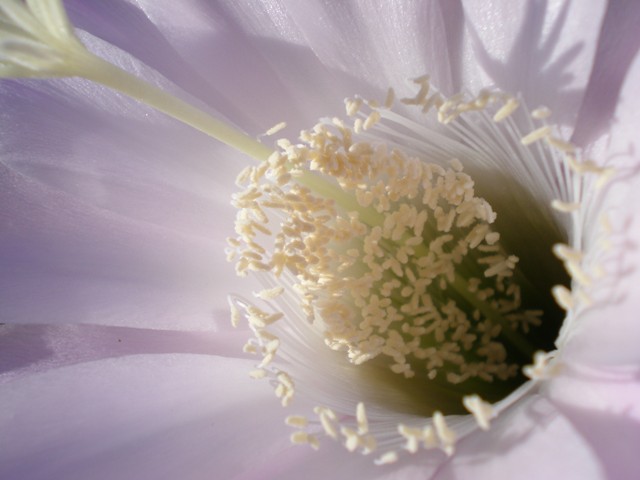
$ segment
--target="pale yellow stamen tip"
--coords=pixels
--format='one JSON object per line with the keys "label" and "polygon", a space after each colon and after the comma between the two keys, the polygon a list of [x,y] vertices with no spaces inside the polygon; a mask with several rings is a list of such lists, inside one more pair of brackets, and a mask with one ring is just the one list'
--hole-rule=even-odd
{"label": "pale yellow stamen tip", "polygon": [[563,244],[555,244],[552,249],[553,253],[560,259],[564,261],[580,262],[583,258],[583,254],[567,245]]}
{"label": "pale yellow stamen tip", "polygon": [[345,100],[345,104],[346,110],[347,115],[351,117],[356,115],[362,106],[363,104],[363,100],[359,98],[355,99],[349,99]]}
{"label": "pale yellow stamen tip", "polygon": [[395,93],[394,89],[390,87],[387,92],[387,94],[384,103],[384,107],[388,109],[392,108],[395,100]]}
{"label": "pale yellow stamen tip", "polygon": [[450,456],[453,454],[456,440],[456,433],[448,426],[442,413],[438,411],[433,414],[433,421],[436,433],[440,443],[441,447],[446,454]]}
{"label": "pale yellow stamen tip", "polygon": [[551,136],[547,136],[546,139],[549,144],[553,147],[564,153],[573,153],[576,148],[572,143],[568,142],[556,137]]}
{"label": "pale yellow stamen tip", "polygon": [[514,98],[509,98],[505,104],[499,109],[493,117],[494,122],[500,122],[506,119],[516,111],[520,104],[518,100]]}
{"label": "pale yellow stamen tip", "polygon": [[540,120],[545,119],[551,116],[552,112],[548,107],[542,106],[537,108],[531,112],[531,116],[535,119],[536,119]]}
{"label": "pale yellow stamen tip", "polygon": [[371,128],[377,123],[381,120],[381,115],[379,111],[375,110],[369,114],[369,115],[364,122],[362,126],[363,130],[367,130]]}
{"label": "pale yellow stamen tip", "polygon": [[473,415],[481,429],[488,430],[490,426],[490,420],[495,413],[491,404],[483,400],[477,395],[472,395],[463,397],[463,406]]}
{"label": "pale yellow stamen tip", "polygon": [[526,146],[549,136],[552,130],[550,126],[543,126],[531,132],[525,136],[521,138],[521,143]]}
{"label": "pale yellow stamen tip", "polygon": [[613,177],[616,171],[612,168],[606,168],[601,171],[601,172],[595,185],[596,189],[600,189],[604,187]]}
{"label": "pale yellow stamen tip", "polygon": [[573,296],[570,290],[566,287],[562,285],[557,285],[552,288],[551,292],[554,298],[560,307],[567,311],[571,310],[574,306]]}
{"label": "pale yellow stamen tip", "polygon": [[374,463],[379,466],[384,465],[391,464],[397,462],[398,458],[398,453],[394,451],[390,451],[383,454],[374,460]]}
{"label": "pale yellow stamen tip", "polygon": [[556,210],[565,213],[571,213],[576,211],[580,209],[580,203],[574,202],[566,202],[556,199],[551,202],[551,206]]}
{"label": "pale yellow stamen tip", "polygon": [[291,415],[286,417],[285,421],[286,425],[297,428],[304,428],[308,425],[308,421],[306,417],[299,415]]}
{"label": "pale yellow stamen tip", "polygon": [[357,404],[356,415],[358,426],[359,433],[362,434],[367,433],[369,428],[368,426],[368,422],[364,404],[362,401]]}
{"label": "pale yellow stamen tip", "polygon": [[316,451],[319,447],[319,442],[316,436],[303,431],[298,431],[291,434],[290,438],[292,443],[300,445],[307,444],[311,446]]}
{"label": "pale yellow stamen tip", "polygon": [[266,370],[262,369],[255,369],[257,370],[252,370],[249,374],[250,377],[254,379],[261,379],[266,378],[267,374]]}
{"label": "pale yellow stamen tip", "polygon": [[549,378],[556,374],[560,368],[558,364],[554,362],[555,356],[554,352],[548,352],[539,351],[535,353],[533,360],[533,364],[523,367],[523,373],[529,378],[533,380],[540,380]]}
{"label": "pale yellow stamen tip", "polygon": [[601,167],[591,160],[580,162],[574,157],[567,154],[565,158],[571,169],[575,172],[582,175],[587,174],[593,174],[598,176],[595,187],[596,189],[600,189],[608,183],[616,172],[614,168],[608,167]]}
{"label": "pale yellow stamen tip", "polygon": [[265,300],[271,300],[281,295],[284,291],[284,287],[279,286],[270,289],[266,289],[258,292],[254,292],[254,295],[259,298]]}
{"label": "pale yellow stamen tip", "polygon": [[236,306],[234,302],[230,301],[229,302],[231,313],[231,323],[234,328],[238,327],[242,317],[241,313],[237,306]]}
{"label": "pale yellow stamen tip", "polygon": [[337,421],[337,417],[334,412],[330,409],[325,407],[317,407],[313,410],[318,416],[320,420],[322,426],[326,434],[332,438],[337,439],[339,434],[339,432],[336,425]]}
{"label": "pale yellow stamen tip", "polygon": [[266,136],[271,136],[281,131],[286,128],[287,124],[286,122],[280,122],[269,129],[263,134]]}

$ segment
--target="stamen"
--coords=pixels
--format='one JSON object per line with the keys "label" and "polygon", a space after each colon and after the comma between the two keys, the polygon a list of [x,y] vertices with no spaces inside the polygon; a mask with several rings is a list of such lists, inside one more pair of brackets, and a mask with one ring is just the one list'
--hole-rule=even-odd
{"label": "stamen", "polygon": [[547,138],[551,133],[551,127],[546,125],[533,131],[527,135],[521,138],[521,143],[526,146],[531,144],[544,138]]}
{"label": "stamen", "polygon": [[316,451],[319,447],[319,442],[316,436],[307,433],[303,431],[298,431],[291,434],[291,442],[295,444],[307,444],[311,446]]}
{"label": "stamen", "polygon": [[379,457],[373,462],[378,466],[385,465],[394,463],[398,460],[398,456],[397,452],[391,451],[385,453]]}
{"label": "stamen", "polygon": [[389,87],[384,103],[384,107],[388,109],[392,108],[395,98],[395,92],[393,88]]}
{"label": "stamen", "polygon": [[555,255],[560,259],[564,261],[579,262],[583,259],[583,254],[580,252],[575,250],[569,246],[564,244],[555,244],[552,250]]}
{"label": "stamen", "polygon": [[366,414],[365,407],[363,402],[359,402],[357,406],[356,415],[357,415],[358,429],[358,434],[364,434],[368,433],[368,422]]}
{"label": "stamen", "polygon": [[439,440],[442,448],[445,453],[450,456],[453,454],[456,439],[456,435],[454,431],[449,428],[442,413],[438,411],[434,413],[433,417],[433,421],[435,428],[436,433]]}
{"label": "stamen", "polygon": [[550,136],[546,137],[546,139],[549,144],[553,147],[559,150],[564,153],[573,153],[575,150],[575,146],[572,144],[556,137]]}
{"label": "stamen", "polygon": [[499,109],[493,117],[494,122],[501,122],[514,113],[520,104],[518,100],[514,98],[509,98],[504,106]]}
{"label": "stamen", "polygon": [[290,426],[298,428],[304,428],[308,425],[308,421],[306,417],[299,415],[291,415],[287,417],[286,416],[285,423],[289,426]]}
{"label": "stamen", "polygon": [[266,377],[267,375],[267,371],[263,369],[254,369],[256,370],[252,370],[249,374],[250,377],[254,379],[262,379]]}
{"label": "stamen", "polygon": [[528,365],[523,368],[523,371],[526,376],[533,380],[539,380],[551,377],[558,371],[559,367],[558,365],[554,363],[555,356],[555,352],[546,352],[538,351],[533,358],[534,362],[532,365]]}
{"label": "stamen", "polygon": [[571,291],[562,285],[557,285],[552,288],[552,294],[558,305],[562,307],[564,310],[568,311],[572,309],[574,305],[573,295],[572,297]]}
{"label": "stamen", "polygon": [[286,122],[280,122],[272,127],[266,131],[264,135],[267,136],[271,136],[281,131],[285,128],[286,128],[287,124]]}
{"label": "stamen", "polygon": [[574,212],[580,209],[580,204],[575,202],[565,202],[558,200],[554,200],[550,203],[552,207],[557,210],[564,213],[569,213]]}
{"label": "stamen", "polygon": [[490,420],[494,414],[493,407],[489,403],[484,401],[477,395],[463,397],[463,404],[468,411],[473,414],[473,415],[481,429],[485,430],[489,430],[490,424]]}
{"label": "stamen", "polygon": [[542,106],[541,106],[532,111],[531,114],[532,118],[540,120],[545,119],[551,116],[552,112],[551,111],[548,107]]}
{"label": "stamen", "polygon": [[[281,295],[284,291],[284,287],[279,286],[273,288],[260,291],[255,293],[255,296],[264,300],[272,300]],[[249,255],[253,252],[246,252],[245,255]]]}

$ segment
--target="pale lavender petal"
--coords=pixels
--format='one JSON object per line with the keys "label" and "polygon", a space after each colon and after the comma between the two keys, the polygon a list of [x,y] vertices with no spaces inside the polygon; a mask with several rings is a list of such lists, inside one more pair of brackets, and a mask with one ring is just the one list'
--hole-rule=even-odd
{"label": "pale lavender petal", "polygon": [[16,325],[6,324],[0,327],[0,337],[2,341],[0,352],[0,383],[4,383],[26,375],[30,375],[62,366],[130,355],[179,353],[215,355],[233,358],[249,358],[242,350],[249,333],[245,330],[196,332],[190,331],[161,330],[93,325]]}
{"label": "pale lavender petal", "polygon": [[590,80],[581,106],[572,141],[578,145],[584,146],[609,130],[613,122],[613,115],[618,104],[620,91],[629,68],[640,47],[640,36],[637,31],[637,26],[640,21],[640,5],[636,2],[609,2],[606,14],[604,18]]}
{"label": "pale lavender petal", "polygon": [[607,477],[613,479],[633,478],[637,473],[638,460],[636,446],[640,444],[640,371],[637,366],[630,368],[591,369],[577,366],[565,365],[560,374],[549,382],[545,389],[548,396],[557,408],[573,425],[592,449]]}
{"label": "pale lavender petal", "polygon": [[367,2],[352,4],[316,1],[304,4],[288,0],[285,4],[289,14],[296,22],[313,52],[321,61],[332,69],[349,72],[357,77],[365,80],[378,91],[357,92],[366,95],[384,93],[389,85],[401,90],[407,79],[427,73],[432,75],[435,83],[450,94],[459,86],[459,65],[452,65],[458,58],[456,37],[461,34],[463,18],[460,11],[455,8],[457,1],[443,7],[439,2]]}
{"label": "pale lavender petal", "polygon": [[[603,232],[600,236],[587,237],[589,255],[586,261],[603,269],[604,274],[596,278],[595,285],[590,294],[593,298],[593,305],[579,314],[572,323],[571,336],[563,352],[571,362],[581,362],[611,365],[637,365],[640,360],[638,345],[640,330],[637,314],[640,308],[640,298],[637,293],[637,288],[640,283],[640,219],[636,208],[630,207],[638,204],[640,188],[640,160],[638,156],[638,129],[640,125],[640,114],[637,87],[640,76],[640,56],[636,58],[626,78],[610,132],[599,139],[589,151],[590,156],[601,165],[614,168],[618,174],[604,189],[601,196],[595,196],[595,205],[592,201],[592,214],[591,229],[595,232]],[[598,220],[603,212],[611,226],[603,230]]]}
{"label": "pale lavender petal", "polygon": [[561,478],[600,479],[604,478],[605,469],[591,446],[582,436],[582,432],[553,405],[537,394],[519,401],[514,408],[502,414],[492,425],[491,429],[487,432],[480,431],[460,441],[457,446],[457,453],[432,477],[441,480],[483,478],[515,478],[522,479]]}
{"label": "pale lavender petal", "polygon": [[[76,27],[87,31],[129,53],[156,70],[199,100],[223,112],[227,118],[248,130],[258,132],[252,109],[247,109],[247,103],[237,101],[226,88],[235,75],[226,68],[215,68],[216,76],[203,76],[199,67],[189,55],[191,47],[196,40],[214,46],[221,40],[220,35],[232,35],[228,28],[217,27],[224,21],[206,23],[204,30],[196,27],[202,23],[201,9],[195,5],[179,5],[180,13],[170,12],[174,19],[188,26],[181,29],[159,22],[157,16],[151,17],[137,3],[120,0],[116,0],[108,3],[99,2],[67,1],[66,5],[71,19]],[[220,66],[225,58],[217,58],[222,52],[209,48],[209,63]],[[162,9],[169,9],[173,2],[154,2]]]}
{"label": "pale lavender petal", "polygon": [[[451,93],[460,87],[463,75],[462,70],[470,64],[457,59],[462,56],[463,13],[457,2],[370,2],[352,5],[343,3],[274,1],[254,3],[226,1],[207,3],[195,1],[187,3],[188,16],[176,14],[177,5],[166,2],[146,2],[140,2],[144,10],[185,59],[206,78],[216,78],[216,83],[235,104],[245,106],[253,112],[255,118],[269,118],[272,124],[282,120],[297,125],[290,131],[294,136],[300,128],[311,125],[320,116],[340,114],[343,110],[342,98],[356,94],[381,99],[391,85],[403,95],[413,93],[406,79],[427,73],[432,74],[435,82],[445,91]],[[263,129],[271,125],[262,121]]]}
{"label": "pale lavender petal", "polygon": [[281,406],[273,400],[271,389],[247,377],[248,361],[216,357],[181,355],[152,356],[145,355],[80,364],[18,379],[0,386],[3,408],[0,414],[0,427],[6,440],[0,452],[0,478],[37,480],[134,479],[176,479],[195,480],[217,478],[232,478],[251,472],[258,478],[262,465],[284,449],[290,448]]}
{"label": "pale lavender petal", "polygon": [[[0,280],[5,322],[80,322],[161,327],[206,328],[210,311],[227,307],[225,295],[215,294],[217,285],[225,285],[225,291],[236,289],[239,282],[224,257],[225,237],[233,233],[233,211],[229,204],[235,176],[247,160],[209,138],[111,91],[79,80],[48,82],[1,82],[1,94],[3,142],[0,175],[2,201],[0,211],[3,271]],[[119,63],[131,68],[136,63],[112,48],[101,45]],[[171,90],[172,86],[140,66],[142,74]],[[196,302],[185,308],[196,315],[176,316],[187,304],[180,297]],[[179,305],[166,307],[171,297]]]}
{"label": "pale lavender petal", "polygon": [[484,84],[494,84],[505,91],[522,94],[531,108],[544,105],[554,110],[554,119],[572,125],[575,120],[590,73],[597,44],[597,36],[606,6],[605,1],[587,2],[510,1],[477,2],[466,1],[464,5],[476,60],[484,71]]}
{"label": "pale lavender petal", "polygon": [[3,226],[1,237],[3,270],[0,280],[4,322],[24,323],[94,323],[162,328],[211,329],[213,311],[227,308],[225,295],[216,293],[218,284],[233,290],[238,280],[221,254],[224,244],[219,232],[212,229],[210,239],[190,236],[145,222],[135,221],[101,208],[88,206],[74,198],[25,177],[5,167],[2,172],[0,220]]}
{"label": "pale lavender petal", "polygon": [[302,33],[304,43],[311,52],[326,68],[325,76],[330,75],[335,79],[335,94],[346,95],[360,94],[368,98],[383,99],[388,86],[393,86],[402,96],[409,93],[407,79],[427,73],[431,73],[435,81],[445,92],[455,89],[460,80],[459,65],[452,65],[448,59],[455,57],[457,51],[448,52],[458,47],[463,18],[455,8],[456,2],[450,2],[446,8],[435,2],[367,2],[354,4],[316,1],[304,3],[290,1],[278,3]]}
{"label": "pale lavender petal", "polygon": [[[248,7],[234,3],[194,1],[180,2],[116,2],[114,8],[80,2],[70,2],[71,16],[78,20],[80,27],[99,37],[111,42],[148,64],[203,102],[211,106],[252,135],[258,135],[283,119],[295,126],[286,133],[295,137],[300,129],[313,124],[320,115],[342,111],[342,99],[347,93],[336,88],[336,80],[326,67],[305,48],[290,42],[290,36],[265,37],[264,32],[257,34],[249,25],[259,18],[264,8],[261,4],[250,4],[247,21],[243,12],[238,18],[236,9]],[[328,98],[334,99],[332,106],[325,103]],[[298,31],[293,26],[285,32]],[[166,50],[167,54],[157,54]]]}
{"label": "pale lavender petal", "polygon": [[[273,458],[261,473],[251,476],[242,476],[233,480],[265,480],[269,479],[288,480],[298,480],[303,478],[307,480],[324,480],[328,479],[343,480],[363,479],[372,480],[423,480],[433,474],[446,456],[441,452],[437,455],[423,454],[415,456],[406,455],[392,465],[376,466],[373,462],[376,452],[367,456],[348,452],[342,445],[328,439],[322,443],[318,452],[304,446],[296,446],[294,451],[284,452],[281,456]],[[286,460],[294,452],[302,457],[294,462]]]}
{"label": "pale lavender petal", "polygon": [[[354,93],[368,94],[364,80],[353,76],[353,71],[339,71],[316,56],[289,9],[278,2],[204,2],[193,0],[179,5],[169,2],[142,1],[141,6],[175,48],[201,76],[214,82],[230,101],[251,115],[252,125],[260,125],[256,131],[249,125],[249,132],[258,135],[280,121],[286,121],[291,127],[282,134],[295,138],[301,129],[311,127],[320,116],[335,115],[343,113],[343,98]],[[191,13],[186,16],[182,14],[186,10]]]}

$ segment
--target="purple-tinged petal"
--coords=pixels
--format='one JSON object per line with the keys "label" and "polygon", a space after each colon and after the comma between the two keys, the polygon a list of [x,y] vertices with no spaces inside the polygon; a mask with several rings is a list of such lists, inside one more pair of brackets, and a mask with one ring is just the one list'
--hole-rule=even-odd
{"label": "purple-tinged petal", "polygon": [[217,478],[233,478],[252,471],[257,472],[283,449],[289,449],[288,430],[283,421],[282,408],[272,397],[272,391],[247,378],[250,361],[217,357],[182,355],[153,356],[143,355],[87,363],[22,378],[0,386],[3,408],[0,414],[0,424],[5,440],[0,455],[0,477],[55,480],[116,479],[177,479],[193,480]]}
{"label": "purple-tinged petal", "polygon": [[[397,462],[389,465],[376,466],[373,461],[377,452],[368,455],[354,454],[349,452],[340,444],[328,439],[321,444],[319,451],[314,451],[305,446],[294,446],[292,451],[286,452],[275,458],[265,466],[265,470],[246,476],[242,476],[233,480],[297,480],[303,478],[307,480],[324,480],[329,478],[337,480],[350,480],[363,478],[369,480],[423,480],[435,472],[438,465],[446,456],[440,451],[436,461],[427,462],[423,456],[400,455],[401,459]],[[286,460],[293,454],[299,455],[295,462]]]}
{"label": "purple-tinged petal", "polygon": [[[154,69],[201,101],[223,112],[227,118],[249,130],[256,130],[255,120],[244,104],[236,102],[223,87],[228,82],[219,82],[219,78],[203,76],[198,67],[191,62],[191,58],[183,56],[178,50],[187,51],[189,44],[185,38],[197,38],[202,35],[210,37],[223,33],[222,21],[209,23],[203,22],[199,9],[180,4],[180,15],[172,13],[173,19],[181,22],[182,28],[173,28],[157,21],[156,17],[152,18],[137,4],[127,1],[118,0],[107,3],[99,2],[67,1],[66,4],[70,18],[76,27],[87,31],[127,52]],[[166,9],[173,2],[155,2],[162,8]],[[222,68],[218,74],[225,75],[226,69]],[[215,63],[217,59],[212,55],[210,62]]]}
{"label": "purple-tinged petal", "polygon": [[2,344],[0,351],[0,383],[11,381],[20,376],[31,375],[51,369],[75,364],[131,355],[179,353],[213,355],[235,358],[247,358],[242,349],[248,336],[247,331],[214,331],[202,332],[147,329],[93,325],[17,325],[5,324],[0,327],[0,337]]}
{"label": "purple-tinged petal", "polygon": [[[215,295],[217,284],[233,291],[240,282],[224,258],[225,237],[233,232],[233,212],[229,204],[235,176],[247,160],[199,133],[104,88],[75,79],[55,82],[1,82],[2,159],[0,163],[0,216],[3,271],[0,280],[5,322],[24,323],[91,323],[168,328],[207,328],[211,310],[227,308],[225,295]],[[171,91],[173,87],[124,55],[102,45],[122,66],[140,68],[142,73]]]}
{"label": "purple-tinged petal", "polygon": [[537,394],[520,400],[513,408],[503,413],[492,424],[491,429],[487,432],[479,431],[460,441],[456,446],[457,452],[432,478],[440,480],[447,480],[473,478],[513,478],[524,479],[557,478],[604,479],[604,471],[601,463],[589,444],[582,437],[582,433],[554,406]]}
{"label": "purple-tinged petal", "polygon": [[615,479],[632,478],[637,474],[637,447],[640,443],[640,370],[636,367],[629,369],[590,369],[566,364],[559,375],[550,380],[545,389],[547,396],[571,423],[589,445],[599,460],[607,478]]}
{"label": "purple-tinged petal", "polygon": [[368,82],[375,90],[353,92],[377,97],[385,93],[388,85],[401,90],[407,79],[427,73],[431,74],[435,83],[449,93],[459,86],[458,65],[452,67],[458,52],[449,50],[458,47],[457,42],[447,43],[451,39],[457,39],[461,31],[463,18],[460,11],[455,8],[456,2],[444,7],[438,2],[371,2],[352,4],[316,1],[302,5],[299,1],[284,2],[288,13],[295,21],[312,51],[329,68],[349,73]]}
{"label": "purple-tinged petal", "polygon": [[106,210],[89,206],[16,173],[11,169],[1,167],[2,180],[0,215],[3,272],[0,276],[0,294],[3,306],[3,321],[14,323],[85,323],[162,328],[206,329],[211,327],[213,311],[227,309],[225,296],[215,294],[221,287],[233,289],[239,281],[221,254],[225,242],[213,229],[211,239],[186,236],[180,232],[144,222],[138,222]]}
{"label": "purple-tinged petal", "polygon": [[609,2],[602,26],[592,72],[579,114],[572,140],[576,145],[585,146],[599,136],[606,133],[612,125],[613,117],[620,98],[620,92],[628,70],[640,47],[640,36],[637,31],[637,26],[640,21],[640,4],[632,1]]}
{"label": "purple-tinged petal", "polygon": [[[637,93],[638,80],[640,76],[640,55],[635,60],[627,75],[611,128],[608,134],[601,137],[588,151],[592,159],[602,166],[615,169],[616,175],[592,201],[586,197],[590,210],[590,218],[585,242],[586,264],[601,268],[604,273],[594,278],[594,287],[589,293],[594,304],[580,313],[572,323],[569,340],[563,347],[563,355],[572,363],[611,365],[637,365],[640,360],[638,345],[640,330],[637,313],[640,309],[640,298],[637,294],[637,288],[640,283],[640,217],[635,207],[640,201],[640,163],[637,131],[640,125],[640,104]],[[602,213],[608,226],[603,227],[600,220]]]}
{"label": "purple-tinged petal", "polygon": [[573,125],[588,81],[597,44],[597,36],[593,32],[599,31],[606,5],[604,1],[590,2],[508,1],[480,2],[464,2],[475,59],[484,71],[483,85],[494,84],[505,91],[522,94],[531,109],[544,105],[554,110],[554,120]]}

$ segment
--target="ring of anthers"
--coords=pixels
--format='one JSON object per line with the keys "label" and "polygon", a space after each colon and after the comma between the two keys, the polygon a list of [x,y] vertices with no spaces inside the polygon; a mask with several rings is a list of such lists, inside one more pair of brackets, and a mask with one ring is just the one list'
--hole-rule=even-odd
{"label": "ring of anthers", "polygon": [[[236,296],[231,299],[233,325],[245,317],[255,335],[244,350],[262,356],[252,378],[271,378],[283,406],[291,405],[296,388],[294,375],[282,366],[288,363],[295,371],[295,354],[286,352],[285,341],[305,343],[305,335],[321,339],[329,349],[341,352],[355,368],[366,364],[412,382],[421,382],[447,402],[456,401],[474,415],[480,428],[487,429],[496,409],[474,392],[481,383],[515,382],[523,365],[534,353],[522,336],[542,324],[543,310],[523,308],[521,284],[527,281],[517,271],[518,257],[504,250],[500,234],[492,227],[497,216],[488,202],[476,195],[473,181],[456,157],[429,163],[411,141],[401,147],[402,131],[390,141],[385,120],[410,130],[412,122],[391,111],[395,94],[391,88],[383,105],[357,98],[345,101],[350,125],[336,118],[321,121],[313,129],[301,132],[300,144],[278,139],[278,148],[266,161],[243,170],[236,181],[244,190],[234,196],[233,203],[238,209],[235,238],[230,238],[229,260],[235,261],[238,275],[256,272],[266,287],[255,296],[278,306],[264,309]],[[291,441],[319,447],[318,433],[343,441],[347,450],[367,453],[382,450],[375,463],[382,464],[398,459],[398,441],[411,453],[421,445],[452,454],[457,434],[447,425],[441,404],[430,406],[431,421],[418,427],[398,422],[393,433],[374,434],[361,400],[351,414],[337,413],[327,405],[316,405],[314,422],[302,415],[287,416],[287,424],[297,429]],[[446,99],[432,89],[427,76],[414,80],[420,88],[416,95],[401,102],[426,114],[434,113],[440,125],[447,126],[469,111],[485,116],[492,106],[494,125],[505,121],[521,106],[517,98],[486,90],[468,101],[462,94]],[[596,173],[602,182],[612,173],[572,157],[576,148],[554,135],[552,126],[546,124],[519,138],[522,147],[542,141],[564,157],[573,174]],[[587,275],[580,269],[580,253],[561,243],[554,250],[574,277]],[[552,354],[537,353],[534,364],[524,369],[528,377],[542,377],[552,362]],[[560,284],[553,289],[553,296],[566,310],[572,307],[572,292]],[[551,205],[559,212],[573,213],[580,204],[556,199]],[[551,112],[544,107],[531,112],[530,118],[543,121]],[[458,389],[460,394],[448,397],[446,392]],[[273,135],[283,124],[266,133]],[[284,349],[281,363],[275,361]]]}

